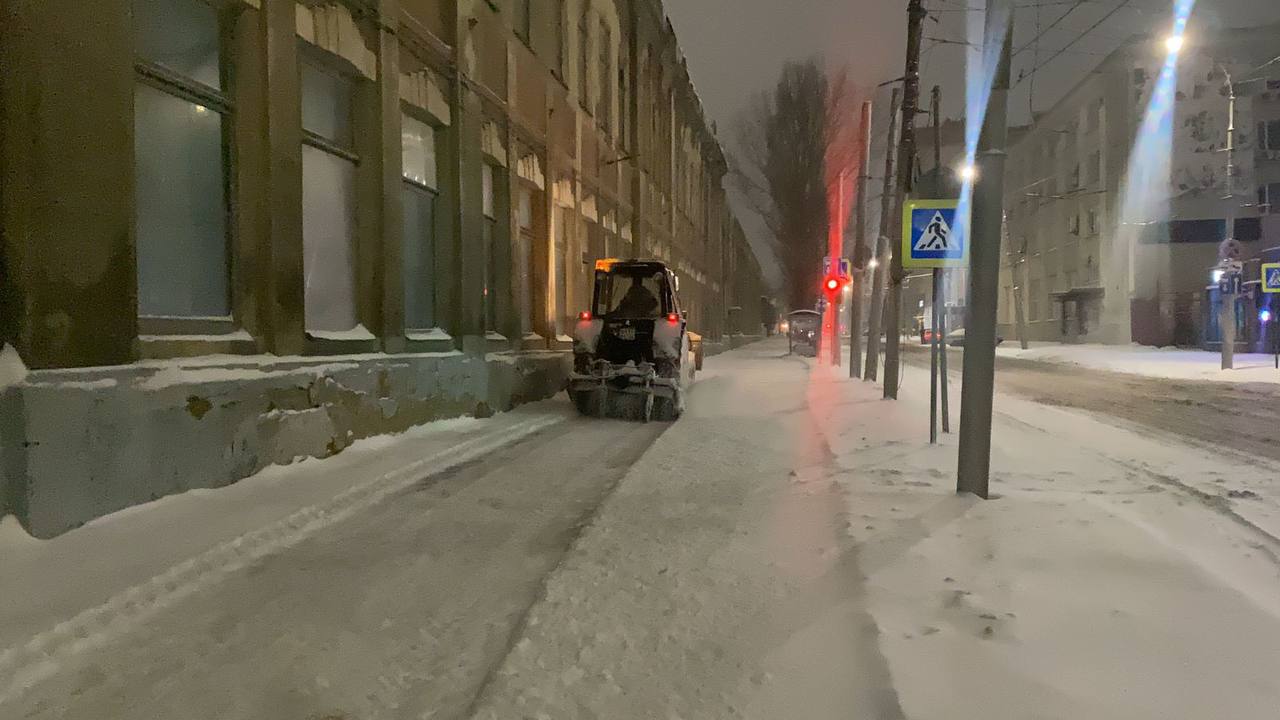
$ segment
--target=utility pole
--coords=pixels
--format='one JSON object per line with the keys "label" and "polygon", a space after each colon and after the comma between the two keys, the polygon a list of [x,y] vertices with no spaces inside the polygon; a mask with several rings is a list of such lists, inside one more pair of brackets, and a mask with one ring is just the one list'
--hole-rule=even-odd
{"label": "utility pole", "polygon": [[1011,47],[1013,24],[1011,0],[987,0],[983,59],[998,55],[999,59],[979,141],[970,227],[970,300],[967,311],[958,466],[958,492],[968,492],[985,499],[989,496],[990,455],[994,384],[996,312],[1003,219],[1003,197],[1007,134],[1007,106],[1010,83]]}
{"label": "utility pole", "polygon": [[885,157],[885,161],[879,230],[876,243],[876,253],[872,259],[874,275],[873,286],[868,318],[868,342],[863,380],[876,381],[879,362],[880,337],[884,312],[884,290],[888,270],[889,236],[892,219],[892,189],[894,180],[896,133],[901,91],[895,86],[892,90]]}
{"label": "utility pole", "polygon": [[[946,340],[948,323],[945,294],[945,268],[936,268],[933,272],[934,319],[933,326],[935,355],[938,359],[938,374],[940,389],[940,404],[942,419],[942,433],[950,433],[947,343]],[[932,88],[931,109],[933,128],[935,183],[935,196],[941,196],[947,186],[942,162],[941,87],[936,85]]]}
{"label": "utility pole", "polygon": [[861,374],[861,362],[862,298],[864,294],[865,280],[868,276],[867,262],[868,249],[866,241],[866,227],[867,185],[869,181],[869,159],[871,144],[872,100],[865,100],[862,106],[860,133],[862,137],[856,191],[856,223],[854,239],[854,249],[851,255],[851,264],[856,281],[852,286],[850,305],[850,321],[849,378],[858,378]]}
{"label": "utility pole", "polygon": [[[908,31],[899,147],[898,178],[894,217],[900,221],[893,223],[893,236],[900,238],[902,228],[901,219],[906,198],[912,192],[913,174],[913,163],[915,155],[915,118],[918,108],[920,75],[919,71],[923,22],[927,14],[923,6],[923,0],[908,0]],[[900,242],[891,243],[890,289],[886,317],[886,338],[884,398],[896,399],[898,394],[900,367],[900,322],[903,282],[905,274],[902,260]]]}
{"label": "utility pole", "polygon": [[1236,206],[1234,194],[1234,162],[1236,111],[1237,98],[1235,85],[1228,70],[1220,65],[1226,77],[1229,95],[1226,155],[1226,179],[1228,206],[1224,241],[1219,252],[1221,264],[1225,269],[1224,278],[1227,291],[1220,293],[1220,307],[1219,324],[1222,338],[1221,357],[1221,370],[1233,370],[1236,321],[1236,289],[1239,282],[1238,272],[1232,263],[1240,259],[1234,256],[1237,244],[1234,237]]}
{"label": "utility pole", "polygon": [[[833,267],[838,269],[843,252],[843,243],[845,227],[846,210],[845,203],[845,187],[846,171],[841,169],[837,182],[837,209],[834,221],[833,234],[834,241],[831,251],[831,256]],[[832,303],[834,319],[832,334],[831,350],[832,354],[831,359],[833,366],[837,367],[841,365],[840,311],[844,299],[837,293]]]}
{"label": "utility pole", "polygon": [[[1024,297],[1023,288],[1026,281],[1026,264],[1027,244],[1026,237],[1022,236],[1016,261],[1012,263],[1015,321],[1021,350],[1028,350],[1029,342],[1024,304]],[[1008,248],[1011,239],[1008,234],[1008,225],[1006,217],[1003,227],[1002,239]]]}

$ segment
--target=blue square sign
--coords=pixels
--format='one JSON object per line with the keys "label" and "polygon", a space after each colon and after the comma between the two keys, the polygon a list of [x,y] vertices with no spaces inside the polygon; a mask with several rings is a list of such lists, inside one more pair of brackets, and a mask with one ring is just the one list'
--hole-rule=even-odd
{"label": "blue square sign", "polygon": [[1268,263],[1262,265],[1262,290],[1266,293],[1280,293],[1280,263]]}
{"label": "blue square sign", "polygon": [[968,261],[968,245],[965,230],[957,221],[957,200],[910,200],[904,205],[902,254],[904,267],[927,268],[964,267]]}

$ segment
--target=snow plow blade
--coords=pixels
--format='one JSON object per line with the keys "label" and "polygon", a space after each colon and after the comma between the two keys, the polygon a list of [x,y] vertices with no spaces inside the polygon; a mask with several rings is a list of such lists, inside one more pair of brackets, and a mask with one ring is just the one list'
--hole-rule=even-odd
{"label": "snow plow blade", "polygon": [[606,363],[598,363],[590,374],[572,373],[569,379],[568,392],[579,412],[585,416],[639,420],[646,422],[653,420],[676,420],[679,414],[679,391],[677,379],[659,377],[650,364],[617,366]]}

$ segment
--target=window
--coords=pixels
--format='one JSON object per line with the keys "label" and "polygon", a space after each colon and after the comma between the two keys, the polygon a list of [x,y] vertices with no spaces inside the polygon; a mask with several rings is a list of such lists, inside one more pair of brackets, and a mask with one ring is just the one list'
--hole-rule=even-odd
{"label": "window", "polygon": [[570,210],[557,203],[554,208],[555,286],[556,318],[558,319],[557,334],[563,335],[571,322],[568,318],[570,313],[568,302],[569,295],[568,288],[568,265],[570,261],[568,254],[568,230],[571,220]]}
{"label": "window", "polygon": [[1070,174],[1068,189],[1072,189],[1072,190],[1080,188],[1081,172],[1081,167],[1079,163],[1075,163]]}
{"label": "window", "polygon": [[1074,212],[1068,216],[1068,232],[1073,235],[1080,235],[1080,217],[1078,213]]}
{"label": "window", "polygon": [[1104,100],[1099,100],[1087,111],[1086,120],[1086,132],[1091,134],[1100,130],[1103,122],[1104,109],[1105,105]]}
{"label": "window", "polygon": [[608,273],[596,273],[596,283],[599,291],[596,306],[591,310],[600,317],[655,318],[671,311],[665,273],[641,267]]}
{"label": "window", "polygon": [[1087,178],[1090,186],[1101,184],[1101,151],[1095,151],[1089,156],[1088,163]]}
{"label": "window", "polygon": [[223,91],[219,20],[216,11],[199,0],[135,0],[133,6],[138,77],[134,94],[137,271],[138,309],[141,316],[186,317],[226,317],[231,315],[226,133],[230,104]]}
{"label": "window", "polygon": [[303,232],[305,328],[313,332],[339,332],[353,329],[357,325],[356,300],[356,176],[358,159],[353,148],[352,105],[353,87],[348,79],[325,71],[308,61],[300,64],[304,144],[302,154],[303,191]]}
{"label": "window", "polygon": [[532,253],[534,226],[534,191],[528,186],[522,186],[518,194],[516,213],[518,236],[515,246],[515,257],[513,263],[516,296],[521,324],[521,335],[528,335],[533,331],[532,326],[533,299],[531,271],[532,267]]}
{"label": "window", "polygon": [[1100,225],[1098,213],[1097,209],[1090,209],[1087,214],[1087,222],[1088,234],[1091,236],[1095,236],[1099,234],[1100,230]]}
{"label": "window", "polygon": [[600,126],[607,136],[611,130],[611,117],[613,97],[613,76],[611,58],[612,38],[610,28],[602,21],[600,25],[599,62],[598,72],[599,82],[596,117]]}
{"label": "window", "polygon": [[1280,120],[1271,120],[1273,121],[1259,122],[1257,127],[1258,135],[1258,144],[1261,149],[1268,151],[1280,151]]}
{"label": "window", "polygon": [[438,189],[436,151],[436,129],[405,114],[402,118],[403,228],[403,261],[405,304],[405,327],[409,329],[428,329],[436,326],[434,291],[435,268],[436,204]]}
{"label": "window", "polygon": [[579,101],[582,108],[589,111],[590,107],[588,74],[589,68],[589,30],[587,17],[585,12],[579,20],[578,37],[578,91]]}
{"label": "window", "polygon": [[484,258],[483,293],[483,316],[486,331],[497,331],[496,289],[497,275],[496,241],[497,229],[497,222],[494,167],[484,163],[481,168],[482,184],[482,204],[484,219],[482,231],[483,254]]}
{"label": "window", "polygon": [[526,45],[530,44],[532,24],[532,0],[514,0],[515,7],[514,28],[516,34]]}
{"label": "window", "polygon": [[624,149],[630,149],[630,114],[628,104],[631,98],[630,84],[625,60],[619,58],[619,145]]}
{"label": "window", "polygon": [[1280,183],[1273,183],[1260,186],[1258,192],[1260,212],[1264,214],[1280,214]]}

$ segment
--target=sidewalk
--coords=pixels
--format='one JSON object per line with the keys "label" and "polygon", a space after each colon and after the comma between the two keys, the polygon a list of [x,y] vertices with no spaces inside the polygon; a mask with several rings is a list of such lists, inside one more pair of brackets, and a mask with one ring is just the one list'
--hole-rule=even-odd
{"label": "sidewalk", "polygon": [[927,373],[908,367],[899,403],[881,401],[879,388],[809,367],[772,342],[730,355],[699,383],[690,402],[691,412],[636,465],[548,585],[521,638],[479,703],[478,718],[899,718],[950,720],[1001,718],[1263,718],[1280,706],[1280,575],[1275,467],[1208,455],[1204,449],[1115,427],[1088,416],[1006,397],[997,398],[993,490],[1000,496],[987,502],[954,494],[955,437],[933,448],[927,444]]}
{"label": "sidewalk", "polygon": [[1221,370],[1221,354],[1199,350],[1128,345],[1068,344],[1032,342],[1027,350],[1022,350],[1016,340],[1007,339],[997,349],[998,356],[1039,362],[1060,364],[1161,378],[1185,380],[1206,380],[1210,381],[1280,383],[1280,370],[1276,370],[1274,354],[1235,354],[1233,370]]}
{"label": "sidewalk", "polygon": [[550,401],[527,405],[486,420],[467,418],[430,423],[396,436],[382,436],[358,441],[339,455],[323,460],[311,458],[285,466],[274,466],[231,486],[212,490],[196,490],[116,512],[51,540],[33,540],[10,515],[0,522],[0,698],[10,682],[22,682],[22,673],[50,671],[61,655],[145,621],[149,613],[199,591],[201,587],[261,557],[290,546],[419,479],[475,459],[571,416],[567,403]]}

